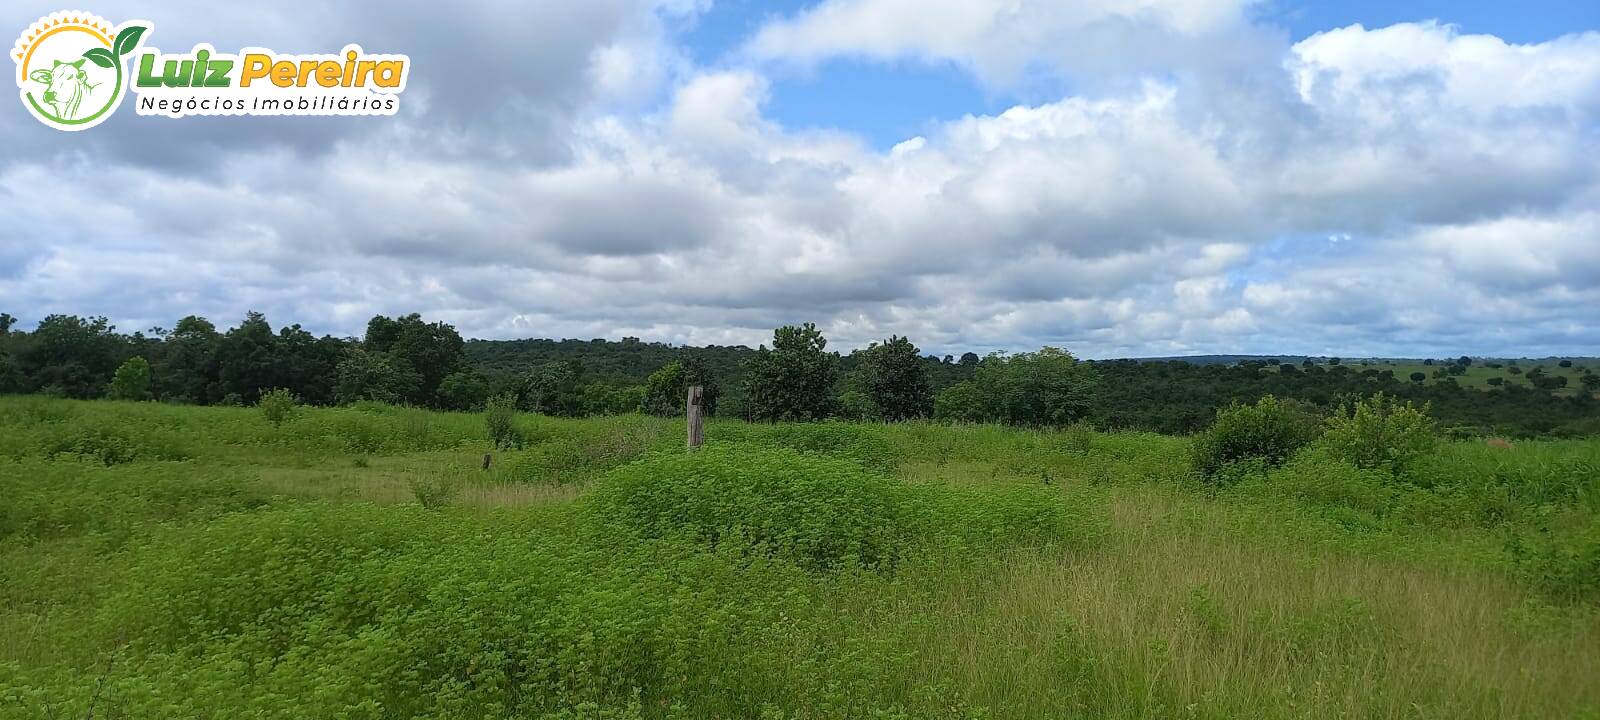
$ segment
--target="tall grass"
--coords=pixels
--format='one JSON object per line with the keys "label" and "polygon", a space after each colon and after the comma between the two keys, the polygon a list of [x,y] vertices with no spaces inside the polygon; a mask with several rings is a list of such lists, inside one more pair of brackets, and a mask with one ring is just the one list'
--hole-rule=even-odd
{"label": "tall grass", "polygon": [[[1600,442],[1447,443],[1393,469],[1363,469],[1313,448],[1214,485],[1195,478],[1188,439],[1133,433],[1019,430],[988,426],[710,423],[706,449],[681,453],[682,422],[633,416],[580,421],[508,414],[522,447],[494,448],[483,416],[376,406],[303,410],[275,425],[256,410],[0,397],[0,717],[1028,718],[1588,717],[1600,712],[1600,621],[1596,614]],[[420,507],[418,488],[449,488],[446,500]]]}

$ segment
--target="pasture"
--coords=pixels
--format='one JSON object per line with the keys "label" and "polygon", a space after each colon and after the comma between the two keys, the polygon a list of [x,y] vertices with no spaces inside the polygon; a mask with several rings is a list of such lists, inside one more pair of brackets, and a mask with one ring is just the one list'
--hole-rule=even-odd
{"label": "pasture", "polygon": [[[1600,369],[1600,362],[1592,358],[1576,358],[1564,359],[1571,364],[1567,368],[1560,365],[1562,358],[1549,358],[1537,360],[1480,360],[1467,367],[1460,375],[1448,376],[1463,387],[1481,390],[1510,386],[1533,387],[1525,374],[1537,368],[1549,377],[1566,377],[1566,386],[1549,391],[1555,395],[1565,397],[1575,396],[1584,392],[1582,381],[1585,369]],[[1441,381],[1433,373],[1448,367],[1442,361],[1429,366],[1422,362],[1390,359],[1348,361],[1352,370],[1359,371],[1370,369],[1393,372],[1398,379],[1408,382],[1412,373],[1421,372],[1427,377],[1422,384],[1434,384]],[[1520,372],[1513,372],[1513,363]],[[1497,379],[1497,384],[1491,384],[1491,379]]]}
{"label": "pasture", "polygon": [[519,448],[491,448],[483,416],[363,404],[339,408],[297,408],[273,418],[257,409],[0,396],[0,718],[1017,718],[1600,718],[1600,441],[1446,442],[1394,475],[1304,455],[1204,484],[1192,473],[1188,437],[917,423],[707,424],[707,446],[685,454],[682,422],[634,415],[566,420],[518,414]]}

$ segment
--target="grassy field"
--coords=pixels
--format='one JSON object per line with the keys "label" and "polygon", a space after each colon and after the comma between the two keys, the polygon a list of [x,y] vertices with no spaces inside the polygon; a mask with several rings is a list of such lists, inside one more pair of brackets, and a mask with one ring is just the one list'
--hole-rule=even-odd
{"label": "grassy field", "polygon": [[711,423],[703,451],[684,454],[681,423],[637,416],[576,420],[520,416],[521,449],[492,450],[482,416],[375,406],[304,410],[276,425],[255,410],[0,397],[0,718],[1019,718],[1600,718],[1600,442],[1447,443],[1395,477],[1306,456],[1211,487],[1193,479],[1187,438],[975,426]]}
{"label": "grassy field", "polygon": [[[1547,376],[1567,378],[1567,386],[1551,392],[1560,396],[1571,396],[1582,392],[1581,379],[1585,369],[1600,370],[1600,362],[1592,358],[1571,359],[1572,367],[1559,367],[1560,357],[1540,360],[1524,360],[1516,361],[1523,374],[1512,373],[1509,360],[1483,360],[1475,362],[1460,375],[1451,377],[1462,386],[1484,390],[1490,389],[1489,379],[1498,378],[1506,385],[1531,386],[1525,373],[1539,367]],[[1426,365],[1420,361],[1386,360],[1346,361],[1355,372],[1370,369],[1393,371],[1398,379],[1408,380],[1412,373],[1420,372],[1427,376],[1423,384],[1432,384],[1440,381],[1433,376],[1435,371],[1447,367],[1442,363]],[[1489,367],[1491,363],[1501,367]]]}

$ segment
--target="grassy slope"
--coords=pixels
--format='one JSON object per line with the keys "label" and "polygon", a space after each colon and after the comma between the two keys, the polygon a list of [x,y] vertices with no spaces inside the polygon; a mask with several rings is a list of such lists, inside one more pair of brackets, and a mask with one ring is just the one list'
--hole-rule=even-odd
{"label": "grassy slope", "polygon": [[[1524,373],[1542,366],[1546,375],[1553,376],[1563,376],[1568,378],[1568,385],[1552,393],[1559,396],[1571,396],[1581,392],[1580,378],[1585,367],[1593,367],[1600,371],[1600,362],[1587,358],[1578,359],[1571,368],[1558,367],[1559,358],[1539,361],[1518,361],[1524,375],[1511,374],[1505,361],[1479,361],[1468,367],[1467,372],[1453,378],[1464,387],[1486,390],[1492,387],[1487,383],[1490,378],[1500,378],[1508,385],[1531,386]],[[1421,372],[1428,377],[1423,384],[1431,384],[1439,381],[1432,374],[1443,367],[1442,363],[1429,366],[1422,363],[1394,360],[1373,360],[1370,366],[1364,366],[1354,361],[1347,363],[1358,372],[1365,369],[1392,370],[1397,378],[1407,380],[1413,372]],[[1489,368],[1487,362],[1495,362],[1503,365],[1499,368]]]}
{"label": "grassy slope", "polygon": [[[752,449],[769,443],[822,451],[897,475],[908,485],[962,488],[983,494],[1044,483],[1093,517],[1099,539],[1089,544],[977,544],[975,552],[914,558],[890,576],[870,572],[809,575],[781,568],[723,571],[684,598],[730,614],[706,628],[734,628],[676,680],[624,674],[673,691],[613,717],[1516,717],[1572,717],[1600,711],[1600,620],[1589,606],[1547,602],[1511,576],[1506,527],[1530,526],[1556,510],[1499,510],[1500,524],[1472,519],[1483,498],[1417,491],[1371,498],[1371,487],[1274,483],[1209,494],[1186,484],[1185,439],[1141,434],[1092,435],[1032,432],[988,427],[882,426],[771,427],[715,422],[711,442]],[[491,471],[477,469],[485,448],[478,416],[375,408],[309,411],[277,429],[249,410],[0,398],[0,486],[11,500],[0,519],[0,717],[84,717],[90,703],[115,717],[117,691],[146,675],[182,688],[163,664],[115,651],[124,634],[103,619],[119,594],[157,581],[136,571],[149,549],[230,521],[249,534],[249,519],[303,509],[355,523],[408,517],[454,542],[484,543],[524,534],[563,538],[584,497],[611,469],[679,443],[681,424],[639,417],[563,421],[524,417],[529,448],[497,453]],[[1496,478],[1553,467],[1595,467],[1597,443],[1528,443],[1492,456],[1476,443],[1447,446],[1433,464],[1438,472],[1493,465]],[[408,507],[416,481],[460,488],[451,506],[433,515]],[[107,466],[71,454],[84,451],[127,461]],[[335,716],[331,705],[296,708],[301,715]],[[1439,509],[1420,522],[1395,508]],[[335,558],[334,568],[368,561]]]}

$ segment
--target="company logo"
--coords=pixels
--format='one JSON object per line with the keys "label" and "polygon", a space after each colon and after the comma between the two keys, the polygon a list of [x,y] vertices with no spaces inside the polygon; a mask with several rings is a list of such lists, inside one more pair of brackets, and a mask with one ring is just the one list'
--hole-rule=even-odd
{"label": "company logo", "polygon": [[88,13],[63,11],[41,18],[24,31],[13,49],[13,58],[17,64],[17,80],[22,103],[35,118],[57,129],[71,131],[91,128],[106,119],[120,105],[128,79],[127,58],[139,45],[150,24],[136,19],[115,27],[104,19]]}
{"label": "company logo", "polygon": [[345,45],[338,54],[283,55],[264,48],[246,47],[235,54],[219,52],[209,43],[196,44],[189,52],[168,54],[141,45],[154,23],[133,19],[115,27],[101,17],[79,11],[61,11],[42,18],[23,32],[13,51],[21,102],[41,122],[61,130],[74,131],[95,126],[116,110],[129,88],[135,95],[136,113],[176,118],[193,115],[394,115],[409,74],[410,60],[404,55],[366,53],[358,44]]}

